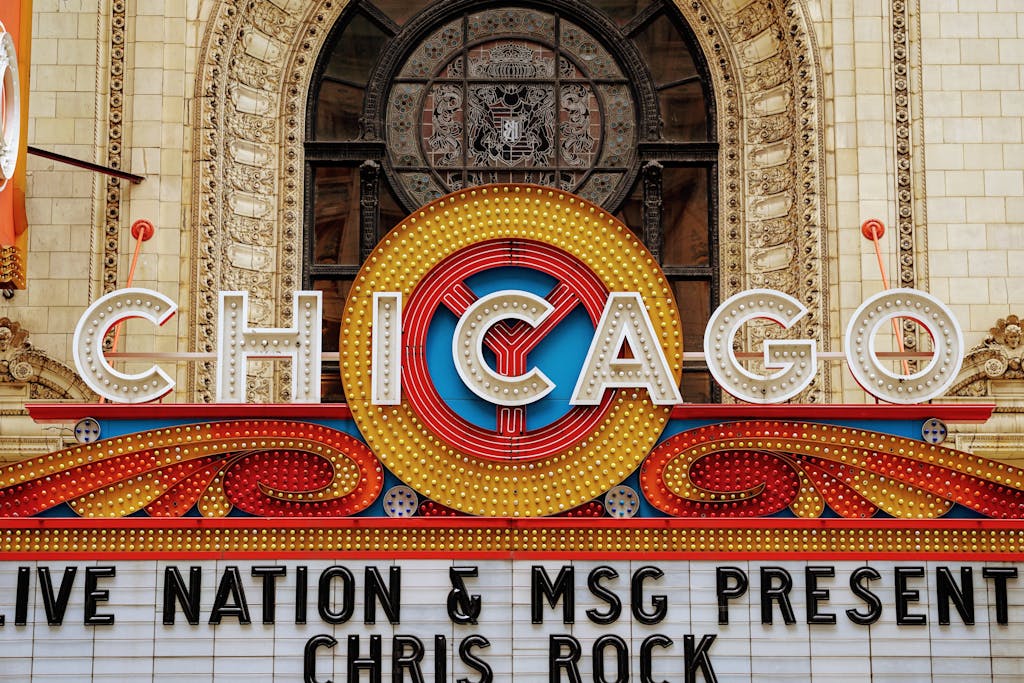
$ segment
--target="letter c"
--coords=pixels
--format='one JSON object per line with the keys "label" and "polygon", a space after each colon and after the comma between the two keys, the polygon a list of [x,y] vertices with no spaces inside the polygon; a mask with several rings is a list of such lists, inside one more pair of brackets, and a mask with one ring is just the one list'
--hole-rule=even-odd
{"label": "letter c", "polygon": [[75,328],[72,348],[75,365],[83,380],[99,395],[112,402],[135,404],[156,400],[170,392],[176,383],[156,365],[141,373],[131,374],[120,372],[110,365],[104,356],[103,341],[108,330],[119,322],[139,316],[160,327],[172,317],[178,308],[173,301],[158,292],[142,288],[128,288],[115,291],[101,297],[85,311]]}
{"label": "letter c", "polygon": [[[322,683],[316,679],[316,658],[317,650],[322,647],[332,648],[337,644],[337,640],[331,636],[326,634],[319,634],[309,639],[304,647],[303,674],[304,683]],[[324,683],[333,683],[331,679],[327,679]]]}
{"label": "letter c", "polygon": [[554,389],[556,385],[537,367],[517,376],[501,376],[491,368],[484,357],[483,347],[485,334],[499,321],[507,319],[521,320],[536,328],[553,312],[554,307],[544,299],[529,292],[514,290],[502,290],[482,297],[470,306],[458,321],[452,343],[453,360],[459,375],[467,387],[480,398],[497,405],[508,406],[522,406],[538,401]]}

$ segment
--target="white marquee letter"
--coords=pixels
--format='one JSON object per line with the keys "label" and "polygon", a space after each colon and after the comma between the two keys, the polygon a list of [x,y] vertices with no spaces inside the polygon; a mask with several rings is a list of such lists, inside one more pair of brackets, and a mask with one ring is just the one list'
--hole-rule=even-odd
{"label": "white marquee letter", "polygon": [[505,406],[523,406],[541,399],[555,388],[554,384],[540,369],[534,368],[523,374],[515,376],[500,375],[490,368],[483,355],[484,336],[489,329],[503,319],[521,320],[535,327],[541,324],[555,308],[543,298],[528,292],[515,290],[502,290],[482,297],[472,304],[459,319],[453,336],[452,351],[454,364],[465,385],[478,396],[494,404]]}
{"label": "white marquee letter", "polygon": [[778,403],[793,397],[809,385],[817,369],[817,356],[815,342],[811,340],[765,340],[763,344],[763,362],[766,369],[780,371],[767,376],[757,375],[747,370],[737,359],[733,347],[733,340],[742,325],[753,319],[763,318],[777,323],[788,329],[807,313],[807,309],[793,297],[778,291],[766,289],[753,289],[736,294],[721,304],[711,317],[705,331],[704,348],[709,369],[713,377],[725,390],[738,399],[759,404]]}
{"label": "white marquee letter", "polygon": [[371,404],[376,405],[401,405],[401,315],[402,297],[401,292],[377,292],[373,294],[372,345],[371,369],[372,383]]}
{"label": "white marquee letter", "polygon": [[296,291],[293,295],[295,322],[290,328],[250,328],[248,322],[248,292],[219,292],[218,357],[216,399],[218,403],[245,403],[246,362],[251,358],[287,357],[292,361],[291,403],[317,403],[320,399],[320,380],[322,309],[321,291]]}
{"label": "white marquee letter", "polygon": [[171,392],[175,383],[166,373],[156,366],[138,374],[129,374],[118,371],[109,364],[103,354],[103,340],[108,330],[121,321],[132,318],[143,318],[158,326],[162,325],[174,315],[176,306],[174,302],[158,292],[141,288],[129,288],[112,292],[100,298],[85,311],[75,328],[73,339],[73,356],[76,367],[83,379],[97,394],[113,402],[136,404],[155,400]]}
{"label": "white marquee letter", "polygon": [[[570,402],[573,405],[598,405],[607,388],[647,388],[655,405],[670,405],[681,403],[682,399],[641,296],[634,292],[611,292],[608,298]],[[630,351],[631,358],[619,358],[619,352],[625,346]]]}
{"label": "white marquee letter", "polygon": [[[961,329],[952,312],[941,302],[930,294],[909,288],[885,290],[869,298],[858,308],[847,327],[845,343],[848,364],[856,380],[865,391],[880,399],[896,404],[910,404],[923,402],[941,396],[954,381],[962,363],[964,344]],[[876,334],[894,318],[912,318],[927,330],[933,341],[934,352],[931,360],[924,369],[910,375],[895,374],[879,361],[875,346]]]}

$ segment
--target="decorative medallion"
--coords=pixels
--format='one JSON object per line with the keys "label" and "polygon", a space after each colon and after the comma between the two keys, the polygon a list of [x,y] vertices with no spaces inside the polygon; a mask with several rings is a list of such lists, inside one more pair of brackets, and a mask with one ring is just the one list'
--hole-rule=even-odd
{"label": "decorative medallion", "polygon": [[498,182],[522,182],[540,184],[576,193],[597,204],[621,193],[633,181],[637,138],[635,106],[622,70],[594,38],[579,27],[537,10],[496,9],[470,15],[465,24],[453,21],[432,33],[399,69],[388,96],[386,133],[391,165],[401,189],[420,205],[460,188]]}
{"label": "decorative medallion", "polygon": [[1024,324],[1018,315],[1010,315],[1005,318],[999,318],[981,343],[969,349],[965,356],[961,371],[950,391],[950,395],[979,397],[992,395],[990,384],[992,380],[1024,380],[1024,335],[1022,331]]}
{"label": "decorative medallion", "polygon": [[6,317],[0,317],[0,385],[23,384],[28,386],[28,397],[32,399],[83,401],[95,401],[97,397],[72,368],[52,358],[29,342],[30,332],[19,323]]}
{"label": "decorative medallion", "polygon": [[[556,382],[557,390],[528,406],[475,400],[465,384],[445,380],[458,377],[452,364],[453,340],[461,339],[454,321],[472,307],[486,320],[488,296],[500,285],[502,272],[535,288],[531,302],[549,310],[535,325],[501,320],[482,337],[484,365],[493,363],[500,375],[525,373],[527,355],[548,374],[566,373],[574,379],[583,365],[587,344],[579,341],[593,336],[609,292],[639,291],[677,385],[681,376],[682,334],[670,286],[641,242],[620,222],[587,201],[537,186],[501,185],[462,191],[429,204],[387,235],[360,272],[350,292],[340,342],[342,378],[353,417],[371,449],[393,473],[424,496],[453,509],[477,515],[521,517],[563,513],[594,498],[629,476],[652,446],[665,425],[671,408],[654,404],[646,390],[619,389],[606,392],[596,406],[569,406],[570,383]],[[399,292],[407,310],[403,321],[402,370],[403,399],[396,405],[375,405],[370,401],[374,292]],[[489,280],[476,277],[488,269]],[[489,412],[472,406],[490,405]]]}

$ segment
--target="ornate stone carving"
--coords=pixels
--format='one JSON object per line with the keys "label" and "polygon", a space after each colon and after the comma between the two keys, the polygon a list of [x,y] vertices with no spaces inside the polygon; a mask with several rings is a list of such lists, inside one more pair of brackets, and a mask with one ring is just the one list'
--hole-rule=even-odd
{"label": "ornate stone carving", "polygon": [[[915,152],[911,127],[910,42],[908,27],[911,19],[907,0],[892,0],[893,80],[893,98],[895,109],[895,130],[896,140],[895,169],[898,239],[898,269],[899,287],[917,287],[916,258],[916,227],[914,207],[915,203],[913,177]],[[909,350],[918,349],[918,325],[908,318],[902,322],[904,346]]]}
{"label": "ornate stone carving", "polygon": [[1018,347],[1022,345],[1022,323],[1019,317],[1015,315],[1011,315],[1004,319],[998,319],[995,327],[990,328],[990,335],[986,338],[984,343],[989,345],[996,344],[1004,346],[1011,351],[1019,355],[1024,352],[1024,349],[1018,351]]}
{"label": "ornate stone carving", "polygon": [[[110,6],[110,50],[109,67],[110,73],[108,107],[107,165],[116,169],[122,166],[122,129],[124,97],[125,45],[126,0],[113,0]],[[106,179],[106,203],[104,216],[102,278],[103,293],[109,293],[117,287],[121,217],[120,211],[121,199],[121,180],[109,175]],[[108,338],[106,346],[110,346],[112,338]]]}
{"label": "ornate stone carving", "polygon": [[[194,220],[194,292],[190,316],[193,350],[210,350],[215,336],[217,290],[235,288],[250,290],[255,324],[276,325],[290,316],[291,293],[300,281],[304,135],[307,95],[315,59],[345,4],[337,0],[220,0],[210,15],[197,84]],[[771,285],[797,297],[811,310],[793,333],[829,344],[827,286],[823,259],[825,224],[822,94],[818,58],[804,0],[781,3],[770,0],[679,0],[678,5],[707,58],[715,90],[717,131],[721,161],[718,188],[722,298],[758,284]],[[252,385],[260,400],[281,400],[283,383],[268,370],[258,370]],[[197,400],[211,400],[212,366],[201,365],[190,383]],[[828,395],[827,374],[822,374],[799,400],[820,401]],[[238,248],[254,246],[254,221],[268,227],[259,237],[260,252]],[[752,332],[746,344],[759,342],[760,332]],[[787,247],[765,255],[765,247]],[[657,131],[645,131],[647,138],[657,139]]]}
{"label": "ornate stone carving", "polygon": [[978,397],[990,395],[990,380],[1024,380],[1024,339],[1021,334],[1024,324],[1016,314],[998,319],[994,327],[990,328],[988,336],[979,344],[968,350],[956,382],[950,390],[949,395]]}
{"label": "ornate stone carving", "polygon": [[[794,295],[810,309],[793,333],[828,344],[828,298],[823,261],[826,220],[821,74],[810,23],[803,2],[778,3],[762,0],[747,2],[690,0],[679,7],[693,28],[709,62],[717,100],[721,167],[719,217],[722,298],[754,286],[772,287]],[[829,375],[822,373],[797,400],[820,403],[828,394]],[[750,348],[764,339],[767,328],[750,327],[742,344]]]}
{"label": "ornate stone carving", "polygon": [[[198,82],[196,192],[194,263],[193,279],[195,283],[192,348],[209,351],[216,336],[216,291],[230,289],[250,291],[251,323],[266,327],[277,326],[280,317],[289,313],[276,303],[289,296],[295,285],[298,266],[296,192],[297,155],[293,152],[288,164],[282,164],[282,99],[294,104],[300,93],[285,78],[287,57],[302,50],[302,42],[316,35],[300,29],[302,3],[224,0],[212,14],[206,37],[201,77]],[[273,364],[259,363],[250,367],[249,396],[256,400],[281,400],[273,392]],[[200,365],[190,387],[202,399],[211,401],[211,364]],[[302,142],[294,130],[288,138],[293,142]],[[293,175],[289,185],[282,183],[284,173]]]}
{"label": "ornate stone carving", "polygon": [[97,397],[71,368],[51,358],[42,351],[35,349],[28,340],[29,331],[7,317],[1,317],[0,322],[0,384],[27,384],[29,399],[74,400],[81,402],[97,401]]}

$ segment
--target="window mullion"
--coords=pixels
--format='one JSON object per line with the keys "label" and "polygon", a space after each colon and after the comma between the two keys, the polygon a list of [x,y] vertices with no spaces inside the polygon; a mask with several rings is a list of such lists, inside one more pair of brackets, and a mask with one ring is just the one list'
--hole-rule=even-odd
{"label": "window mullion", "polygon": [[360,187],[360,234],[359,238],[360,248],[360,262],[366,262],[379,239],[380,221],[380,164],[372,160],[367,160],[359,167]]}
{"label": "window mullion", "polygon": [[656,263],[661,264],[664,238],[664,230],[662,222],[663,182],[663,166],[656,161],[649,161],[644,166],[642,171],[643,233],[642,238],[654,257]]}

